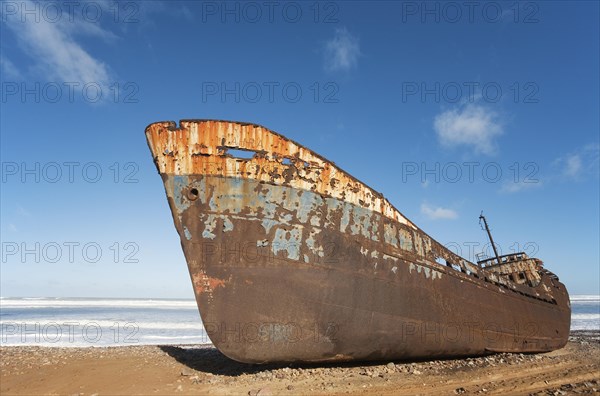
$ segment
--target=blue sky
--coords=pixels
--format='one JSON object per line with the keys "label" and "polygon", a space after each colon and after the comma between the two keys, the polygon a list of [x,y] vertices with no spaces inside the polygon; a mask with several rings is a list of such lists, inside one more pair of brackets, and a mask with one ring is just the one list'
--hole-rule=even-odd
{"label": "blue sky", "polygon": [[154,168],[143,131],[151,121],[205,118],[240,120],[261,124],[310,147],[385,195],[398,209],[436,239],[472,261],[488,242],[476,219],[483,209],[502,253],[523,249],[544,260],[546,267],[558,274],[572,294],[600,294],[599,211],[599,2],[460,2],[133,2],[93,1],[80,3],[3,1],[0,46],[1,95],[0,110],[2,172],[0,296],[193,297],[187,270],[159,176]]}

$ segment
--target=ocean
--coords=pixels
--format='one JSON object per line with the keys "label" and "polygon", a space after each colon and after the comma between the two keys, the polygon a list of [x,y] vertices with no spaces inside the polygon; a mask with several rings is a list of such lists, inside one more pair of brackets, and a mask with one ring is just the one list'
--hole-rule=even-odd
{"label": "ocean", "polygon": [[147,299],[107,299],[85,298],[1,298],[0,303],[0,345],[23,345],[84,347],[91,346],[185,344],[200,344],[211,343],[202,325],[195,300]]}
{"label": "ocean", "polygon": [[600,331],[600,295],[575,295],[570,297],[572,313],[571,318],[571,330],[596,330]]}
{"label": "ocean", "polygon": [[[34,346],[79,347],[131,345],[194,344],[209,344],[210,340],[204,329],[194,300],[157,299],[107,299],[85,298],[0,298],[0,346],[29,345]],[[600,296],[592,295],[571,295],[572,315],[571,330],[600,330]]]}

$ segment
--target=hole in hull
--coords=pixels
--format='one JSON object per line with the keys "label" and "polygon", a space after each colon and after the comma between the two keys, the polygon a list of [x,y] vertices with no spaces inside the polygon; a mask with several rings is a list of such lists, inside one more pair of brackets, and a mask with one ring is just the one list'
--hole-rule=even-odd
{"label": "hole in hull", "polygon": [[251,150],[238,149],[234,149],[228,148],[226,152],[226,154],[227,154],[235,158],[244,159],[249,159],[253,158],[253,157],[256,152]]}

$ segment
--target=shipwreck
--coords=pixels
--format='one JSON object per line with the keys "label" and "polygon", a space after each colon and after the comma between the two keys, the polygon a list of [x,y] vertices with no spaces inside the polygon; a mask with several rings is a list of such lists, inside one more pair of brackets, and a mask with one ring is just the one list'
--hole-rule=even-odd
{"label": "shipwreck", "polygon": [[156,122],[147,127],[145,133],[156,166],[161,176],[189,270],[197,303],[207,335],[221,352],[234,360],[250,363],[411,359],[481,355],[496,352],[545,352],[563,347],[568,339],[571,313],[568,292],[557,276],[544,268],[541,260],[519,253],[493,257],[474,263],[460,257],[426,234],[377,192],[313,151],[258,124],[214,120],[181,120],[179,126],[174,122]]}

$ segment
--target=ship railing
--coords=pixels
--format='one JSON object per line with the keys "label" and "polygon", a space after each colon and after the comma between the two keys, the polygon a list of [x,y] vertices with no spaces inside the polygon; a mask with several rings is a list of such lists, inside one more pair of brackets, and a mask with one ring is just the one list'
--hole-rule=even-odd
{"label": "ship railing", "polygon": [[[556,304],[555,299],[550,300],[518,287],[523,286],[528,286],[531,288],[535,288],[541,283],[541,279],[531,279],[522,271],[514,273],[502,273],[494,271],[503,265],[510,264],[525,260],[530,259],[527,254],[522,252],[504,255],[499,257],[500,264],[496,258],[497,257],[493,257],[477,261],[481,272],[480,273],[485,281],[495,284],[517,293],[536,299],[550,303]],[[541,263],[539,259],[534,259],[538,265],[536,269],[538,273],[549,277],[554,281],[559,281],[558,277],[553,273],[541,267]],[[515,279],[519,276],[519,280]]]}
{"label": "ship railing", "polygon": [[528,258],[527,254],[524,252],[520,252],[499,256],[498,258],[494,257],[489,258],[482,260],[477,261],[478,265],[483,268],[487,268],[491,267],[524,260]]}
{"label": "ship railing", "polygon": [[558,281],[559,279],[557,275],[550,271],[544,268],[542,268],[538,271],[542,274],[544,274],[550,277],[550,278]]}

